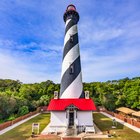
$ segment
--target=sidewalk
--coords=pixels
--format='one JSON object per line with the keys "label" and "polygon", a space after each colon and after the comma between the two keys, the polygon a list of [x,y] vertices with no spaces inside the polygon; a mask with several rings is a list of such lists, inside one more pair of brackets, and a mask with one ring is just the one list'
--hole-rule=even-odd
{"label": "sidewalk", "polygon": [[140,128],[138,128],[127,123],[121,120],[110,115],[104,112],[99,112],[106,116],[112,119],[113,121],[114,117],[116,121],[124,125],[137,132],[140,133]]}
{"label": "sidewalk", "polygon": [[19,122],[8,127],[0,131],[0,135],[1,135],[14,128],[27,121],[39,115],[41,113],[38,113],[30,117]]}

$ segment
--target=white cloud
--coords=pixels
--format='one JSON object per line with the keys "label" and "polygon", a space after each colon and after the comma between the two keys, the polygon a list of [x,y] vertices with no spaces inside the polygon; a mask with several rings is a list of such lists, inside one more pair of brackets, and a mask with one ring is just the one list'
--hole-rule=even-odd
{"label": "white cloud", "polygon": [[110,24],[110,19],[99,19],[96,21],[93,20],[89,18],[84,18],[86,19],[81,22],[83,23],[80,23],[79,28],[79,33],[81,44],[92,43],[99,43],[101,41],[108,41],[112,39],[114,39],[120,37],[124,34],[124,29],[119,26],[116,23],[115,26],[109,26]]}
{"label": "white cloud", "polygon": [[20,80],[22,82],[27,83],[31,83],[45,81],[50,79],[51,80],[56,81],[54,82],[59,82],[59,79],[57,79],[61,76],[59,76],[59,72],[55,72],[55,74],[50,74],[48,71],[44,72],[42,72],[37,70],[36,71],[37,67],[35,67],[32,69],[30,68],[32,64],[30,65],[25,64],[27,63],[22,63],[22,62],[17,59],[19,58],[14,58],[8,54],[0,53],[0,59],[1,57],[0,62],[1,66],[0,71],[0,78],[7,79],[11,79]]}
{"label": "white cloud", "polygon": [[102,81],[114,78],[115,80],[115,77],[122,77],[122,75],[125,77],[133,75],[134,76],[140,75],[139,74],[140,68],[139,57],[140,59],[140,54],[138,50],[140,49],[139,46],[131,48],[127,47],[121,48],[122,49],[117,51],[119,52],[115,52],[109,55],[98,55],[94,52],[92,50],[90,51],[82,51],[81,56],[82,63],[83,79],[85,81]]}
{"label": "white cloud", "polygon": [[[50,79],[48,80],[52,80],[56,82],[60,82],[60,67],[58,67],[60,58],[58,60],[58,57],[60,57],[59,53],[60,49],[60,46],[52,46],[52,48],[50,46],[48,47],[44,44],[43,45],[41,44],[32,43],[25,45],[21,45],[13,41],[5,40],[1,40],[0,43],[0,61],[1,67],[0,74],[0,78],[4,78],[16,79],[20,80],[21,82],[30,83],[44,81]],[[38,45],[39,50],[32,50],[30,53],[22,51],[22,49],[26,49],[30,50],[31,47],[35,47],[34,46]],[[45,48],[44,48],[45,46],[47,47]]]}

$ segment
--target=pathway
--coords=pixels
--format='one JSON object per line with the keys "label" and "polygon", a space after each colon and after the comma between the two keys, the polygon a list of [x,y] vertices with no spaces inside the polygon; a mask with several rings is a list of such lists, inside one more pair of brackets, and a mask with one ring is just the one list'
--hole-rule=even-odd
{"label": "pathway", "polygon": [[112,119],[113,121],[114,117],[116,121],[124,125],[137,132],[140,133],[140,128],[138,128],[127,123],[121,120],[110,115],[104,112],[99,112],[106,116]]}
{"label": "pathway", "polygon": [[14,128],[27,121],[39,115],[41,113],[38,113],[28,118],[18,122],[0,131],[0,135],[1,135]]}

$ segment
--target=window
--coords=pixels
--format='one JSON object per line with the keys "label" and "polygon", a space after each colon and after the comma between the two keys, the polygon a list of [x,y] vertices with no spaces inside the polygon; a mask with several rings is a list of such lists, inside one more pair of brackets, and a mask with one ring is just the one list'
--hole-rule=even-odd
{"label": "window", "polygon": [[70,43],[73,43],[73,37],[74,36],[70,35]]}
{"label": "window", "polygon": [[71,64],[69,68],[70,70],[70,74],[73,74],[74,72],[74,64]]}

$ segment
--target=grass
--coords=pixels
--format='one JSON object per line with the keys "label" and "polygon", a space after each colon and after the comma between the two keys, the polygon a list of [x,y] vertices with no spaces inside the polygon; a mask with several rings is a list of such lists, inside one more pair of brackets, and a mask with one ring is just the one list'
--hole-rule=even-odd
{"label": "grass", "polygon": [[[138,133],[119,123],[117,123],[117,128],[113,129],[115,128],[112,128],[112,120],[109,118],[100,113],[93,113],[94,121],[100,130],[103,131],[103,132],[105,135],[108,129],[112,135],[115,131],[116,135],[116,138],[111,138],[111,140],[136,140],[140,139],[140,133]],[[107,139],[93,139],[96,140],[109,140]],[[88,139],[90,138],[86,139],[84,140],[94,140],[92,139]]]}
{"label": "grass", "polygon": [[37,116],[38,117],[33,118],[26,122],[11,130],[7,132],[2,135],[0,135],[0,140],[24,140],[30,137],[31,135],[32,127],[32,123],[40,123],[40,132],[44,129],[49,122],[50,120],[50,114],[41,114]]}
{"label": "grass", "polygon": [[[104,135],[108,129],[112,135],[115,131],[117,137],[115,138],[111,138],[110,140],[132,140],[136,140],[140,139],[140,133],[138,133],[129,128],[122,125],[123,124],[118,123],[117,128],[113,129],[112,126],[112,120],[109,118],[100,113],[93,113],[94,121],[99,128],[99,129],[103,131]],[[32,124],[33,122],[37,122],[40,123],[40,132],[44,129],[49,122],[50,118],[50,114],[41,114],[36,117],[24,123],[13,129],[2,135],[0,135],[0,140],[24,140],[30,137],[31,133]],[[86,138],[83,140],[109,140],[104,138],[103,139],[99,138],[99,139]],[[48,138],[47,140],[49,140]],[[51,138],[50,140],[52,140]]]}

